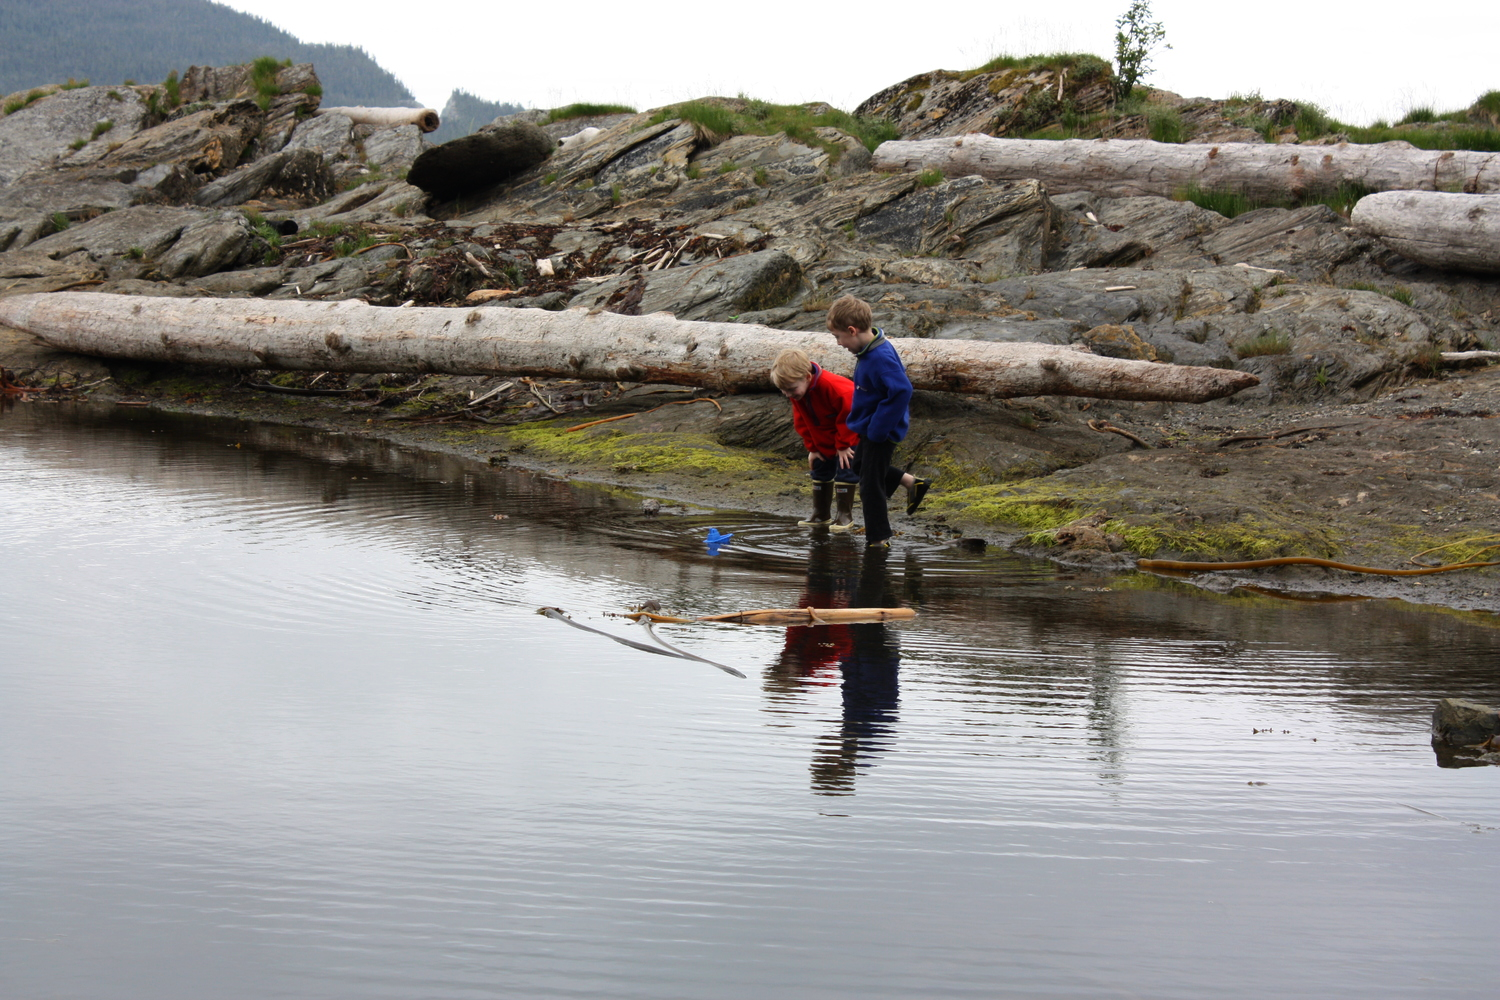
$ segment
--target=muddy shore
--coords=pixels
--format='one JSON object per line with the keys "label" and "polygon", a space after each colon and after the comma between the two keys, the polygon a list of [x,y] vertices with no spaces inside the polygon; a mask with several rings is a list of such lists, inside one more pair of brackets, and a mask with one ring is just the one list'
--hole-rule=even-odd
{"label": "muddy shore", "polygon": [[[1132,573],[1139,558],[1217,561],[1303,556],[1389,569],[1493,559],[1500,514],[1500,367],[1408,381],[1361,402],[1275,404],[1253,392],[1204,405],[1040,398],[994,400],[923,392],[914,400],[912,430],[897,460],[939,481],[923,510],[908,518],[894,501],[897,543],[981,539],[1023,555],[1097,571]],[[616,485],[664,502],[789,516],[807,513],[808,482],[784,399],[759,393],[716,398],[674,387],[430,377],[391,392],[348,390],[326,395],[296,395],[247,387],[272,374],[157,368],[57,353],[26,334],[0,332],[0,365],[50,389],[18,405],[55,405],[48,400],[87,400],[308,427],[371,438],[560,478]],[[1297,566],[1181,575],[1194,584],[1220,593],[1246,587],[1292,595],[1343,595],[1394,599],[1467,611],[1500,612],[1500,566],[1415,577],[1392,577]],[[480,410],[467,405],[509,381],[512,386]],[[1127,430],[1138,442],[1099,426]]]}

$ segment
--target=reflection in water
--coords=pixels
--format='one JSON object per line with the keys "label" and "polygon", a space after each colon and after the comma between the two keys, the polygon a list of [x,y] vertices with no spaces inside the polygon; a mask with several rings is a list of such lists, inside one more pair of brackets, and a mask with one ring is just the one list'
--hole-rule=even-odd
{"label": "reflection in water", "polygon": [[[307,1000],[610,997],[1052,997],[1467,996],[1493,970],[1493,928],[1453,914],[1485,912],[1500,874],[1500,768],[1435,768],[1425,732],[1435,696],[1500,701],[1500,631],[1386,602],[1317,605],[1203,594],[1156,580],[1060,579],[1050,566],[914,544],[867,559],[860,538],[811,536],[782,519],[722,512],[646,519],[633,496],[370,442],[283,428],[26,405],[0,415],[0,633],[0,941],[0,995],[186,1000],[206,995]],[[602,614],[651,597],[688,615],[790,605],[912,605],[920,616],[894,625],[684,628],[674,643],[761,675],[760,689],[699,665],[638,653],[534,615],[545,604],[618,631]],[[701,541],[710,525],[736,536],[713,558]]]}

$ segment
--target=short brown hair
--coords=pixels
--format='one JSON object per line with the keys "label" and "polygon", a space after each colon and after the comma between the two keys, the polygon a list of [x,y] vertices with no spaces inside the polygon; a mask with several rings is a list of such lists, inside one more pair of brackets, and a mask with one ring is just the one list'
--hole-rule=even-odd
{"label": "short brown hair", "polygon": [[807,354],[797,349],[785,349],[777,355],[770,371],[771,382],[779,389],[786,389],[791,385],[810,377],[812,364]]}
{"label": "short brown hair", "polygon": [[827,325],[830,330],[844,330],[851,326],[860,331],[869,331],[873,324],[873,316],[871,308],[867,303],[853,295],[843,295],[830,306],[827,316]]}

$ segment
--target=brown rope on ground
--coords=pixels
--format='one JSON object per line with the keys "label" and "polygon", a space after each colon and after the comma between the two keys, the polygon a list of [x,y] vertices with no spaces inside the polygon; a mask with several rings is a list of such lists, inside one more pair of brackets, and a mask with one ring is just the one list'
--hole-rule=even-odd
{"label": "brown rope on ground", "polygon": [[1309,565],[1360,573],[1393,576],[1415,576],[1500,565],[1500,561],[1482,562],[1473,562],[1415,569],[1390,569],[1359,566],[1313,557],[1280,557],[1268,559],[1233,562],[1189,562],[1169,560],[1139,560],[1136,565],[1138,569],[1149,571],[1207,572],[1216,570],[1253,569],[1290,565]]}

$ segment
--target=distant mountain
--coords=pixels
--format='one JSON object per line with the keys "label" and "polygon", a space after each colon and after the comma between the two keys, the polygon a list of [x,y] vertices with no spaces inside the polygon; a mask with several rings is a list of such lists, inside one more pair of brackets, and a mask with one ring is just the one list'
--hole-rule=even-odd
{"label": "distant mountain", "polygon": [[526,109],[518,105],[486,101],[463,90],[454,90],[440,114],[442,126],[426,138],[431,142],[440,143],[467,135],[501,116],[517,114]]}
{"label": "distant mountain", "polygon": [[192,64],[219,66],[245,63],[262,56],[314,63],[324,90],[325,105],[399,106],[416,104],[408,88],[361,49],[350,45],[307,44],[262,19],[207,0],[0,0],[0,94],[75,78],[98,84],[119,84],[128,79],[141,83],[159,83],[173,70],[184,71]]}

